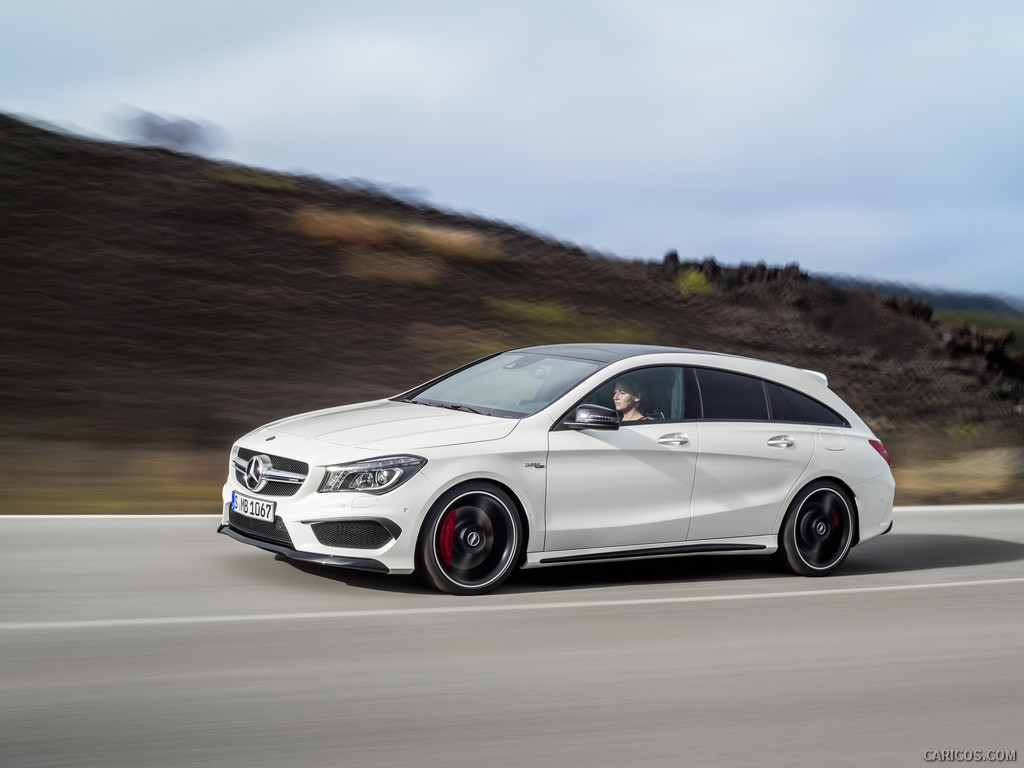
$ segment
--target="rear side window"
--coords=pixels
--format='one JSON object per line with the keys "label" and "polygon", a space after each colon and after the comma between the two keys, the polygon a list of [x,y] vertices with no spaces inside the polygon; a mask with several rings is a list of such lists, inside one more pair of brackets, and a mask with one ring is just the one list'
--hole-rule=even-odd
{"label": "rear side window", "polygon": [[765,382],[771,408],[772,420],[830,426],[850,426],[846,420],[831,409],[806,395],[770,382]]}
{"label": "rear side window", "polygon": [[769,421],[769,415],[764,386],[760,379],[735,373],[711,369],[697,369],[696,373],[703,407],[703,418],[707,420]]}

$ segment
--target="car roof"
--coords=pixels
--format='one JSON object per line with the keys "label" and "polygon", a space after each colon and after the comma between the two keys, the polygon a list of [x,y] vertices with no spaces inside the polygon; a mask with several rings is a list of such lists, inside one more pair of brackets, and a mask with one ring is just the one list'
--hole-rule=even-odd
{"label": "car roof", "polygon": [[828,384],[828,377],[820,372],[808,369],[802,369],[765,360],[703,350],[655,345],[612,343],[571,343],[525,347],[507,351],[514,352],[526,352],[572,358],[602,363],[606,365],[637,356],[657,354],[679,354],[698,355],[723,360],[728,359],[760,368],[761,372],[747,371],[748,374],[763,375],[769,368],[777,375],[785,371],[789,374],[808,375],[827,388]]}
{"label": "car roof", "polygon": [[724,357],[729,356],[709,351],[654,345],[611,343],[572,343],[545,345],[519,348],[511,351],[547,354],[606,363],[610,363],[637,356],[651,354],[680,353],[697,354]]}

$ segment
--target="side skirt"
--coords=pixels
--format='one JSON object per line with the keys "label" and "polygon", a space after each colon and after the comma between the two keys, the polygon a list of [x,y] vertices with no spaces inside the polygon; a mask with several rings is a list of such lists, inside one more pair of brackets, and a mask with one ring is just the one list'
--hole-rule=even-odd
{"label": "side skirt", "polygon": [[[776,545],[759,542],[722,542],[705,542],[616,550],[530,553],[525,568],[533,567],[574,563],[662,557],[681,555],[709,553],[746,553],[761,552],[768,553],[776,549]],[[765,537],[771,540],[775,537]]]}

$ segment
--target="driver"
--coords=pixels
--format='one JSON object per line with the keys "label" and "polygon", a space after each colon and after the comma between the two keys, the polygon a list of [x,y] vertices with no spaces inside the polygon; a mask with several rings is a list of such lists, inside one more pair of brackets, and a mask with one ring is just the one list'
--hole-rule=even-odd
{"label": "driver", "polygon": [[619,412],[621,421],[643,421],[649,418],[640,409],[640,403],[643,393],[635,379],[624,378],[615,382],[613,394],[614,407]]}

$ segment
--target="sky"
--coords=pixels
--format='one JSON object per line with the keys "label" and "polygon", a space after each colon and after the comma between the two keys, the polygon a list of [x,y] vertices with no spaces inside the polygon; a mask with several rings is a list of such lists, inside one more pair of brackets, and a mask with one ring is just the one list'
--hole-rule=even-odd
{"label": "sky", "polygon": [[672,248],[685,260],[713,256],[721,263],[799,264],[806,271],[1024,297],[1024,3],[1013,0],[699,0],[423,2],[328,0],[6,0],[0,19],[0,111],[35,118],[90,135],[119,139],[127,107],[219,125],[228,139],[211,156],[271,169],[370,182],[417,196],[432,205],[509,222],[600,252],[658,261]]}

